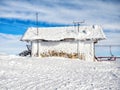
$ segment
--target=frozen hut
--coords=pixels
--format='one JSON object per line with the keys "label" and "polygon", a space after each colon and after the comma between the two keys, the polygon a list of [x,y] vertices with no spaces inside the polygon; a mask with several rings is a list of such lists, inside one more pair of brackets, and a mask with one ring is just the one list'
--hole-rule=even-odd
{"label": "frozen hut", "polygon": [[34,28],[35,27],[28,28],[28,29],[23,36],[21,40],[24,41],[31,43],[31,56],[41,57],[56,56],[63,57],[74,58],[78,58],[84,60],[88,60],[93,61],[95,58],[95,51],[94,44],[101,40],[105,39],[105,36],[101,27],[102,26],[94,25],[92,26],[82,26],[76,27],[78,26],[60,27],[52,27]]}

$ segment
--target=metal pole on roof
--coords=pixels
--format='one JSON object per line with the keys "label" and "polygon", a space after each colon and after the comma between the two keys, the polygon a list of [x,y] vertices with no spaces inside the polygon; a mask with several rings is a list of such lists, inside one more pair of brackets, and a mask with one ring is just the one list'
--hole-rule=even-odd
{"label": "metal pole on roof", "polygon": [[[37,37],[39,35],[38,24],[38,11],[36,14],[36,21],[37,33]],[[39,56],[39,40],[37,40],[37,56]]]}
{"label": "metal pole on roof", "polygon": [[78,26],[78,34],[79,32],[79,28],[80,24],[85,23],[85,20],[81,21],[82,22],[78,21],[73,21],[74,26]]}
{"label": "metal pole on roof", "polygon": [[36,21],[37,31],[37,35],[39,35],[38,26],[38,11],[36,14]]}

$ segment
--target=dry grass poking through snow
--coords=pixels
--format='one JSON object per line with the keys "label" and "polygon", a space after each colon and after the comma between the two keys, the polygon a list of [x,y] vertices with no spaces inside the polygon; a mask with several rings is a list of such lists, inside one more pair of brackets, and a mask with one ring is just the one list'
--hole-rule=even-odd
{"label": "dry grass poking through snow", "polygon": [[[40,54],[42,57],[49,57],[53,56],[58,57],[63,57],[73,59],[78,59],[78,53],[68,53],[61,51],[57,51],[53,50],[51,51],[49,50],[48,52],[44,52]],[[84,53],[80,53],[79,56],[79,57],[81,60],[85,60],[85,56]]]}

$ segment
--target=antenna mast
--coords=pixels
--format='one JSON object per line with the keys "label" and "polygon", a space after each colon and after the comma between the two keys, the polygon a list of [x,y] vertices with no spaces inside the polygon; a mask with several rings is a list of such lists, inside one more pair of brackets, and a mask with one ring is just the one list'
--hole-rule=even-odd
{"label": "antenna mast", "polygon": [[[37,37],[39,35],[38,24],[38,11],[36,14],[36,21],[37,33]],[[37,40],[37,56],[39,56],[39,40]]]}
{"label": "antenna mast", "polygon": [[85,20],[81,21],[82,22],[78,21],[73,21],[74,26],[77,26],[78,28],[78,34],[79,32],[79,28],[80,24],[85,23]]}
{"label": "antenna mast", "polygon": [[[79,35],[79,28],[80,24],[86,22],[84,20],[80,22],[78,21],[79,22],[75,21],[77,22],[73,22],[74,26],[77,26],[78,33]],[[80,47],[79,42],[79,40],[77,40],[77,48],[78,58],[81,59],[80,56],[79,45]]]}
{"label": "antenna mast", "polygon": [[38,11],[36,14],[36,21],[37,31],[37,35],[39,35],[38,26]]}

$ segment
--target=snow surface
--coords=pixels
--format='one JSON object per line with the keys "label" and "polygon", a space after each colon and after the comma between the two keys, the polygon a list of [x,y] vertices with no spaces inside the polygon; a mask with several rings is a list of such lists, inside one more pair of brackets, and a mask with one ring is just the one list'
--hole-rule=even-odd
{"label": "snow surface", "polygon": [[39,59],[41,58],[20,57],[12,55],[8,55],[2,54],[0,56],[0,90],[120,90],[120,62],[114,61],[116,62],[89,62],[77,60],[72,60],[64,58],[59,58],[53,57],[49,58],[45,58]]}

